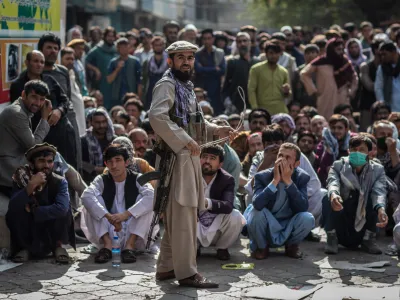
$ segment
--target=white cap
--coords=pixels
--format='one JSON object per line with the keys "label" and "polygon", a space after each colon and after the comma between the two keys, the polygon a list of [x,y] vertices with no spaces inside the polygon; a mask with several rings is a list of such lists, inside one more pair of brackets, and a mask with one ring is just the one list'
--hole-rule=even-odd
{"label": "white cap", "polygon": [[286,31],[290,31],[288,32],[293,33],[292,27],[287,25],[285,26],[283,26],[280,30],[280,32],[284,33]]}
{"label": "white cap", "polygon": [[184,31],[191,31],[189,30],[194,31],[198,31],[197,27],[195,25],[191,24],[187,24],[184,29],[186,30]]}

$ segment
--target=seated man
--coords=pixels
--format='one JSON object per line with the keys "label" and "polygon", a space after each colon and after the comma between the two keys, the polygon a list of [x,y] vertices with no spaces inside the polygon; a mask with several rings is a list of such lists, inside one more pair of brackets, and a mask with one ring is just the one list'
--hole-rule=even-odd
{"label": "seated man", "polygon": [[[382,120],[374,123],[373,126],[373,134],[377,141],[377,158],[381,163],[384,167],[385,172],[388,177],[398,186],[400,185],[400,151],[396,149],[396,138],[394,135],[395,126],[390,122],[386,120]],[[388,190],[387,206],[386,208],[389,215],[390,215],[396,210],[400,203],[400,191],[395,191],[389,192]],[[389,232],[393,227],[394,225],[389,218],[389,225],[387,229]]]}
{"label": "seated man", "polygon": [[[237,154],[234,149],[229,146],[229,139],[220,143],[223,148],[224,152],[224,159],[222,167],[227,173],[232,175],[235,181],[235,188],[234,192],[235,196],[239,188],[240,176],[241,170],[242,168],[240,160]],[[210,122],[219,126],[225,126],[230,127],[228,121],[221,119],[214,119]],[[215,141],[216,140],[230,137],[228,133],[224,135],[220,134],[218,136],[214,136]],[[236,208],[241,209],[241,205],[240,201],[236,197],[234,205]]]}
{"label": "seated man", "polygon": [[88,185],[97,175],[104,173],[104,164],[102,154],[105,149],[110,145],[113,139],[117,137],[115,134],[112,122],[106,110],[102,108],[97,108],[90,117],[91,125],[87,130],[85,135],[81,136],[83,166],[83,178]]}
{"label": "seated man", "polygon": [[242,171],[243,175],[247,178],[249,175],[250,168],[252,163],[252,160],[256,153],[263,150],[262,136],[261,132],[255,132],[257,133],[250,134],[247,139],[248,149],[248,151],[244,159],[241,163],[242,167]]}
{"label": "seated man", "polygon": [[345,103],[341,103],[343,104],[339,104],[334,108],[334,112],[332,113],[342,115],[348,119],[349,123],[349,128],[351,132],[355,132],[355,133],[359,132],[359,127],[354,119],[353,114],[353,109],[351,104]]}
{"label": "seated man", "polygon": [[[265,151],[259,151],[254,157],[249,173],[248,182],[245,187],[249,195],[253,195],[254,175],[257,173],[273,167],[276,160],[279,149],[284,140],[284,133],[279,124],[274,124],[266,127],[262,134],[262,139]],[[300,161],[300,168],[306,172],[311,177],[307,184],[308,204],[308,211],[313,214],[317,225],[320,225],[320,221],[322,213],[322,201],[323,197],[327,197],[327,191],[321,188],[321,184],[311,164],[304,154],[301,154]],[[311,241],[320,242],[320,237],[312,232],[311,232],[307,239]]]}
{"label": "seated man", "polygon": [[[12,104],[7,106],[0,114],[0,140],[2,144],[0,148],[0,192],[10,198],[13,185],[12,180],[12,176],[15,171],[25,160],[25,155],[26,151],[36,144],[43,142],[50,129],[48,119],[52,109],[51,101],[45,99],[49,92],[48,86],[43,81],[33,80],[25,84],[24,89],[20,98]],[[42,118],[35,130],[32,130],[32,123],[31,118],[36,113],[40,113]]]}
{"label": "seated man", "polygon": [[134,129],[136,127],[137,123],[138,122],[136,118],[131,116],[127,113],[123,111],[119,111],[117,114],[116,119],[116,123],[114,124],[119,124],[124,126],[125,130],[127,133]]}
{"label": "seated man", "polygon": [[317,115],[311,119],[311,124],[310,129],[311,127],[311,132],[314,133],[317,138],[318,143],[322,141],[323,135],[322,137],[324,127],[328,127],[328,124],[326,120],[323,116]]}
{"label": "seated man", "polygon": [[312,214],[308,212],[307,184],[310,179],[309,175],[299,168],[301,154],[300,150],[295,144],[285,143],[280,146],[277,158],[274,167],[266,170],[255,175],[253,204],[246,209],[245,216],[248,224],[247,228],[250,241],[250,249],[252,253],[252,257],[256,259],[264,259],[268,257],[270,247],[280,247],[285,244],[286,255],[293,258],[301,258],[302,254],[299,249],[299,243],[304,240],[314,227],[315,220]]}
{"label": "seated man", "polygon": [[[386,195],[387,193],[384,167],[378,163],[367,159],[368,154],[372,149],[372,143],[370,139],[362,134],[351,138],[349,142],[349,157],[343,157],[339,160],[335,161],[329,173],[327,182],[329,199],[323,199],[323,216],[327,238],[327,244],[325,249],[325,253],[330,254],[338,254],[338,244],[351,248],[357,248],[361,244],[363,250],[371,254],[382,254],[376,243],[376,235],[377,227],[384,228],[387,224],[388,218],[385,212]],[[377,216],[379,220],[376,224]]]}
{"label": "seated man", "polygon": [[218,145],[214,145],[202,149],[200,158],[205,189],[205,194],[206,200],[205,202],[206,210],[199,213],[199,220],[197,230],[197,236],[201,246],[206,247],[213,245],[217,246],[217,258],[220,260],[229,260],[230,256],[228,248],[234,244],[238,238],[243,226],[245,222],[244,218],[239,211],[233,209],[235,196],[234,191],[235,183],[234,178],[221,168],[224,160],[224,151],[222,147]]}
{"label": "seated man", "polygon": [[122,136],[113,140],[112,144],[119,144],[127,148],[128,154],[128,164],[127,168],[134,172],[138,173],[143,174],[154,171],[155,169],[149,165],[149,164],[146,160],[136,157],[135,158],[134,147],[130,139],[126,137]]}
{"label": "seated man", "polygon": [[316,153],[319,159],[318,160],[319,167],[317,173],[321,183],[324,188],[326,188],[326,184],[329,171],[334,161],[341,159],[340,158],[348,155],[349,144],[349,139],[354,134],[349,131],[349,122],[347,118],[341,115],[331,115],[331,117],[329,120],[329,128],[323,128],[323,135],[322,140],[317,146]]}
{"label": "seated man", "polygon": [[318,169],[318,165],[319,159],[317,155],[316,155],[314,151],[317,143],[317,137],[310,131],[302,131],[298,133],[297,138],[297,144],[299,147],[301,151],[307,158],[314,169],[316,172]]}
{"label": "seated man", "polygon": [[295,123],[292,117],[289,115],[285,113],[280,113],[273,116],[272,117],[272,124],[276,124],[280,125],[284,133],[285,141],[286,142],[296,143],[295,142],[293,135],[295,131],[296,127]]}
{"label": "seated man", "polygon": [[13,177],[14,187],[6,217],[7,225],[10,231],[11,239],[11,245],[13,252],[13,262],[27,262],[31,256],[38,257],[46,257],[51,251],[55,256],[57,263],[69,263],[69,255],[62,245],[68,243],[75,248],[75,239],[73,221],[70,205],[67,180],[53,173],[54,160],[56,153],[56,147],[46,143],[43,144],[38,144],[28,150],[25,156],[30,165],[23,166],[17,169]]}
{"label": "seated man", "polygon": [[148,118],[147,118],[143,120],[141,124],[141,128],[147,133],[148,139],[148,148],[145,153],[143,159],[144,159],[154,168],[155,168],[156,162],[156,155],[153,149],[152,149],[154,144],[156,143],[156,135],[150,123]]}
{"label": "seated man", "polygon": [[131,130],[128,135],[129,138],[132,142],[134,146],[136,157],[143,158],[144,158],[145,155],[148,147],[149,139],[147,134],[146,131],[141,128],[136,128],[132,130]]}
{"label": "seated man", "polygon": [[[128,150],[119,144],[115,145],[113,144],[106,149],[103,156],[105,164],[108,169],[104,174],[97,176],[91,184],[85,191],[82,196],[82,202],[84,207],[81,227],[88,240],[96,246],[100,250],[95,258],[95,263],[107,263],[112,257],[112,242],[114,235],[118,235],[120,239],[122,248],[121,259],[123,263],[134,263],[136,259],[134,248],[143,249],[147,241],[149,230],[153,215],[153,201],[154,191],[150,183],[142,186],[137,183],[138,174],[128,169],[129,160]],[[154,235],[157,233],[157,229],[153,231]]]}
{"label": "seated man", "polygon": [[[266,126],[271,124],[271,117],[269,113],[265,109],[259,108],[260,109],[246,110],[246,114],[250,111],[247,119],[246,116],[244,127],[248,127],[249,131],[240,132],[231,142],[230,145],[238,155],[241,162],[245,158],[247,151],[246,143],[249,135],[256,132],[262,132]],[[231,127],[235,129],[237,127]]]}

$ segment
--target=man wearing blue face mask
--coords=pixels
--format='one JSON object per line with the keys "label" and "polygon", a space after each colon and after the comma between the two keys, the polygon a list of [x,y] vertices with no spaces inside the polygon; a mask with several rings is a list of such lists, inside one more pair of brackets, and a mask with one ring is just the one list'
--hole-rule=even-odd
{"label": "man wearing blue face mask", "polygon": [[330,254],[337,254],[339,244],[349,248],[357,249],[360,245],[363,250],[371,254],[382,254],[376,243],[376,227],[383,228],[387,225],[388,219],[385,211],[387,190],[386,189],[386,180],[384,167],[374,161],[368,160],[368,154],[372,149],[372,142],[368,137],[359,135],[351,138],[349,142],[349,157],[343,157],[339,160],[335,161],[329,172],[327,183],[329,198],[323,200],[323,213],[324,227],[327,234],[327,244],[325,249],[325,253]]}

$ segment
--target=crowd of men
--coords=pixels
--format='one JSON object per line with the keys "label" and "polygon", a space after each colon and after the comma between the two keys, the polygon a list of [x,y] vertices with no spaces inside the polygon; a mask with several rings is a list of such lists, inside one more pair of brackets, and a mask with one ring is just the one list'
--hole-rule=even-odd
{"label": "crowd of men", "polygon": [[[163,218],[165,228],[157,270],[158,281],[177,277],[181,285],[215,287],[197,274],[195,262],[190,270],[177,262],[193,260],[193,254],[179,244],[187,242],[178,233],[187,215],[196,219],[197,234],[189,237],[197,247],[197,256],[201,255],[201,248],[215,247],[217,260],[230,260],[229,249],[241,235],[248,237],[251,256],[256,259],[267,259],[270,248],[285,247],[285,255],[294,258],[302,258],[299,244],[305,239],[319,243],[320,237],[313,229],[321,226],[327,233],[326,254],[337,254],[339,247],[358,248],[372,254],[383,253],[375,241],[380,232],[392,236],[400,252],[400,139],[400,24],[393,24],[384,31],[370,23],[335,25],[323,32],[307,33],[300,27],[285,26],[271,34],[251,26],[243,26],[234,38],[228,33],[210,29],[198,30],[192,23],[182,27],[175,20],[165,23],[162,33],[145,28],[117,33],[114,28],[91,27],[88,40],[83,39],[82,30],[78,25],[69,30],[64,48],[58,36],[46,32],[40,39],[36,49],[26,54],[26,70],[10,85],[11,104],[0,113],[0,163],[0,192],[10,200],[6,220],[11,236],[12,259],[18,263],[53,253],[57,262],[68,263],[69,255],[62,245],[86,239],[98,249],[94,259],[98,264],[111,261],[113,236],[118,235],[121,242],[123,263],[135,263],[137,250],[144,250],[148,240],[155,241],[160,233],[157,225],[149,240],[149,231],[153,217],[153,201],[157,182],[139,184],[138,177],[159,167],[159,153],[153,147],[162,139],[177,156],[178,171],[173,171],[169,198],[174,198]],[[192,121],[198,136],[192,137],[179,131]],[[200,155],[199,169],[187,156]],[[196,112],[188,117],[185,112],[191,104]],[[183,218],[170,218],[169,210]],[[194,96],[197,103],[182,100]],[[189,150],[189,154],[181,153],[182,148]],[[164,117],[168,110],[173,117]],[[158,248],[152,243],[152,252]]]}

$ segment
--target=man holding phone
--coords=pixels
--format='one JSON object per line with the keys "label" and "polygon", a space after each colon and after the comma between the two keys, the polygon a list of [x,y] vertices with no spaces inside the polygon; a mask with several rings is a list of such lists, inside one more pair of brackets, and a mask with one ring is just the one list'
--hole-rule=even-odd
{"label": "man holding phone", "polygon": [[299,249],[299,243],[304,240],[313,228],[315,224],[315,220],[312,214],[307,212],[308,208],[307,183],[310,179],[309,175],[299,167],[300,161],[301,151],[295,144],[285,143],[280,146],[277,158],[273,167],[266,170],[255,175],[253,204],[248,206],[245,213],[252,257],[256,259],[267,259],[270,247],[276,248],[285,245],[285,253],[288,257],[295,258],[301,258],[302,254]]}
{"label": "man holding phone", "polygon": [[385,212],[387,189],[386,188],[386,179],[384,167],[380,164],[368,159],[368,154],[372,149],[372,142],[368,137],[360,135],[351,138],[349,142],[349,156],[336,161],[330,169],[327,181],[328,193],[329,199],[323,199],[323,212],[324,228],[327,234],[327,244],[325,249],[325,253],[330,254],[338,254],[338,243],[349,248],[358,248],[360,245],[363,250],[371,254],[381,254],[382,252],[378,247],[376,241],[376,235],[377,227],[382,228],[386,227],[388,221],[388,217]]}

